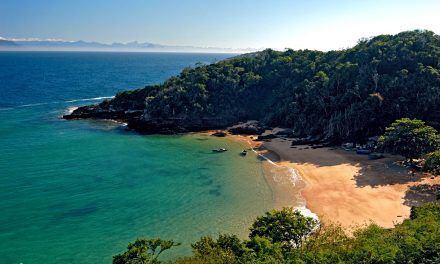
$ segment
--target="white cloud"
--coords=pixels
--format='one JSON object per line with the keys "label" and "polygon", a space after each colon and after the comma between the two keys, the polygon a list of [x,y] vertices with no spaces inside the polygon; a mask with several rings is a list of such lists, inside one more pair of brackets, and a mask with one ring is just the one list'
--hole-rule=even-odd
{"label": "white cloud", "polygon": [[54,42],[73,42],[75,41],[70,41],[62,39],[52,38],[43,39],[37,38],[8,38],[0,37],[0,40],[5,40],[19,42],[24,42],[37,41]]}

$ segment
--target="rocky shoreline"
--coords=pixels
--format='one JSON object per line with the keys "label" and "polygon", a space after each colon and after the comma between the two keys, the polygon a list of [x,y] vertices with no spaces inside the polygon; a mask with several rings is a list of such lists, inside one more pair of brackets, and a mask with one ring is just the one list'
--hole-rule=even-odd
{"label": "rocky shoreline", "polygon": [[238,121],[230,118],[214,117],[192,117],[156,118],[151,117],[145,114],[143,110],[131,110],[109,109],[102,108],[100,105],[93,105],[91,106],[83,106],[78,108],[71,113],[63,116],[63,119],[69,120],[80,119],[108,119],[120,121],[127,123],[127,127],[143,134],[175,134],[191,132],[196,132],[217,129],[224,129]]}
{"label": "rocky shoreline", "polygon": [[127,128],[143,134],[175,134],[213,130],[228,130],[231,134],[244,135],[255,135],[257,141],[264,141],[279,137],[292,139],[292,145],[312,144],[315,146],[327,146],[334,143],[320,136],[310,136],[299,133],[291,129],[279,129],[274,131],[264,123],[258,120],[248,120],[252,118],[243,110],[226,110],[216,115],[210,115],[206,113],[198,113],[186,114],[174,112],[166,114],[160,113],[154,115],[146,102],[152,87],[146,87],[146,88],[118,93],[113,99],[104,101],[98,104],[92,105],[80,106],[72,112],[63,116],[63,119],[69,120],[82,119],[105,119],[114,120],[127,123]]}
{"label": "rocky shoreline", "polygon": [[321,137],[313,137],[301,135],[296,133],[290,129],[279,129],[273,132],[271,128],[256,120],[241,120],[237,118],[222,116],[224,117],[191,117],[157,118],[151,117],[142,109],[126,109],[115,107],[109,107],[105,100],[103,103],[96,105],[88,105],[79,107],[69,114],[63,115],[63,119],[69,120],[84,119],[105,119],[114,120],[126,123],[128,128],[143,134],[163,134],[167,135],[214,130],[227,131],[232,134],[239,135],[254,135],[256,141],[264,141],[279,137],[286,138],[291,138],[291,146],[309,144],[313,147],[320,146],[329,146],[332,144]]}
{"label": "rocky shoreline", "polygon": [[[247,121],[232,114],[225,114],[217,116],[197,115],[187,115],[177,114],[172,116],[160,117],[154,117],[146,111],[145,105],[139,102],[138,98],[134,98],[133,94],[121,94],[116,96],[113,100],[103,102],[99,104],[93,105],[80,106],[71,113],[63,115],[63,119],[69,120],[82,119],[107,119],[121,121],[127,124],[128,128],[144,134],[173,134],[205,131],[219,129],[226,129],[230,127],[231,132],[237,134],[262,134],[265,130],[258,121],[246,122],[239,121]],[[134,92],[138,94],[143,90]]]}

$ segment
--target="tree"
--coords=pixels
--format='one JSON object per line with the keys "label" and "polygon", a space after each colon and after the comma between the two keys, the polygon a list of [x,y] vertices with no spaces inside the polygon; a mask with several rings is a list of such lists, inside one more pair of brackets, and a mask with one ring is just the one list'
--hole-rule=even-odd
{"label": "tree", "polygon": [[422,155],[435,150],[439,148],[440,144],[440,137],[435,129],[426,125],[423,121],[415,119],[403,118],[392,123],[391,126],[386,128],[384,135],[379,138],[379,147],[384,150],[393,154],[401,155],[410,160],[421,157]]}
{"label": "tree", "polygon": [[427,154],[425,160],[424,167],[423,165],[423,170],[429,172],[433,173],[435,175],[440,175],[440,150],[438,150]]}
{"label": "tree", "polygon": [[[257,235],[247,242],[246,246],[250,249],[252,249],[252,257],[258,260],[262,263],[285,263],[283,255],[283,251],[280,243],[272,243],[271,239],[264,237],[260,237]],[[251,262],[256,264],[256,261]]]}
{"label": "tree", "polygon": [[327,52],[307,50],[288,50],[284,52],[269,50],[239,56],[208,65],[203,65],[185,69],[180,75],[172,77],[163,83],[130,92],[122,92],[109,102],[105,102],[93,110],[80,108],[75,112],[77,117],[83,111],[85,117],[90,116],[90,111],[96,112],[96,116],[109,117],[102,112],[107,112],[112,116],[115,112],[126,113],[129,125],[133,120],[133,128],[146,132],[168,133],[172,131],[209,129],[213,127],[227,127],[246,120],[256,120],[264,122],[271,126],[289,127],[300,137],[320,138],[325,142],[362,142],[365,138],[383,133],[383,129],[396,119],[404,117],[421,118],[431,124],[439,124],[440,112],[436,110],[440,104],[440,36],[433,32],[416,30],[392,35],[383,35],[361,41],[354,48]]}
{"label": "tree", "polygon": [[263,216],[257,218],[250,229],[250,236],[251,240],[257,236],[270,238],[273,243],[280,243],[285,248],[290,248],[299,247],[307,236],[314,230],[318,223],[315,219],[303,215],[298,211],[291,208],[284,208],[281,210],[273,210],[267,213]]}
{"label": "tree", "polygon": [[172,240],[150,239],[149,240],[143,239],[138,239],[133,243],[129,243],[128,247],[126,252],[117,255],[113,257],[113,264],[145,264],[149,263],[151,264],[155,263],[159,263],[158,258],[161,253],[173,247],[180,245],[180,243],[175,242]]}

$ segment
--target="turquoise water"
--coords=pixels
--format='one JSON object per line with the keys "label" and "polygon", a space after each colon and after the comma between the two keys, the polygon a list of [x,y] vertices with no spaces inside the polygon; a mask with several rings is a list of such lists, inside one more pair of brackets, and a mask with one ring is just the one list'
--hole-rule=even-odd
{"label": "turquoise water", "polygon": [[[184,67],[200,62],[208,63],[229,56],[222,54],[153,54],[102,53],[0,53],[0,200],[0,246],[1,263],[110,263],[112,256],[124,250],[127,243],[139,237],[172,239],[184,243],[165,257],[170,258],[190,252],[190,244],[203,235],[216,235],[220,233],[238,233],[246,237],[246,230],[256,216],[273,206],[272,193],[265,181],[260,162],[252,152],[246,157],[239,156],[242,146],[225,139],[199,135],[163,136],[158,135],[146,136],[127,131],[119,124],[107,121],[65,121],[59,117],[71,107],[99,101],[91,98],[113,95],[117,90],[136,88],[148,83],[157,83],[178,72]],[[228,147],[226,153],[212,154],[211,148]]]}

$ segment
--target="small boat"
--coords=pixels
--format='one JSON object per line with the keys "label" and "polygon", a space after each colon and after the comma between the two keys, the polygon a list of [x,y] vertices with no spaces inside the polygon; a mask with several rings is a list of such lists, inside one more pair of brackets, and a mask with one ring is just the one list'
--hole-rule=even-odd
{"label": "small boat", "polygon": [[216,153],[219,153],[227,151],[228,150],[224,148],[221,148],[217,149],[213,149],[212,151]]}
{"label": "small boat", "polygon": [[243,150],[240,154],[240,155],[245,156],[247,155],[247,150]]}
{"label": "small boat", "polygon": [[357,154],[366,155],[370,154],[371,152],[371,150],[364,148],[357,148],[356,151]]}

